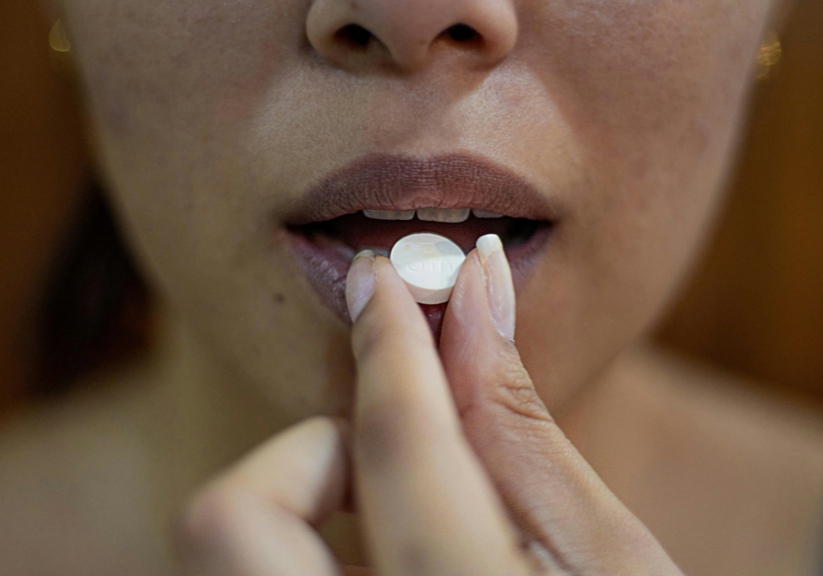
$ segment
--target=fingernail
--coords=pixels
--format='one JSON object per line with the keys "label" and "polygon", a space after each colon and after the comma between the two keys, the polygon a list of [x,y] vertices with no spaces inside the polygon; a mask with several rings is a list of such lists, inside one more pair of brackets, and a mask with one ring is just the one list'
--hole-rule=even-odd
{"label": "fingernail", "polygon": [[374,290],[374,252],[370,250],[363,250],[356,255],[352,261],[347,277],[346,288],[346,299],[349,313],[352,319],[352,322],[356,321],[371,298]]}
{"label": "fingernail", "polygon": [[479,238],[476,244],[485,274],[487,293],[491,317],[497,331],[506,339],[513,340],[515,328],[515,295],[510,268],[503,247],[501,239],[495,234],[488,234]]}

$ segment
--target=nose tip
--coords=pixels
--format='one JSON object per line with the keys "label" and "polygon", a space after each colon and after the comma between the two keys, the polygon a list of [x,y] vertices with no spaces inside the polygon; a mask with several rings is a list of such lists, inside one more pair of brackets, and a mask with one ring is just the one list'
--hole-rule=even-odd
{"label": "nose tip", "polygon": [[463,55],[466,61],[485,66],[492,66],[505,58],[515,44],[517,33],[517,20],[512,0],[317,0],[309,11],[306,24],[308,38],[313,47],[327,62],[340,67],[349,68],[364,64],[389,63],[406,72],[413,72],[425,66],[433,58],[444,51],[456,51]]}

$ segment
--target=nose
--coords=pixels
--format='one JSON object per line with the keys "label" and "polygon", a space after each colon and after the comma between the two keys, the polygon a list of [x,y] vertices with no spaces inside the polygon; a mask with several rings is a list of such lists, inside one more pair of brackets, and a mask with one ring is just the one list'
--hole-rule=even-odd
{"label": "nose", "polygon": [[407,73],[416,71],[425,66],[435,54],[445,50],[457,53],[468,62],[481,66],[493,66],[505,58],[515,44],[517,33],[517,19],[513,0],[316,0],[310,9],[306,21],[308,39],[316,51],[328,62],[336,66],[348,69],[361,65],[389,64]]}

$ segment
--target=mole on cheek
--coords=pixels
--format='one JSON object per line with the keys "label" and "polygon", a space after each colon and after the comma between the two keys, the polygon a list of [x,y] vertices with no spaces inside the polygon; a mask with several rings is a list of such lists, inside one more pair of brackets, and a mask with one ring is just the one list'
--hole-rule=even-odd
{"label": "mole on cheek", "polygon": [[280,305],[284,304],[286,299],[284,295],[279,293],[276,293],[273,298],[275,303],[279,305]]}

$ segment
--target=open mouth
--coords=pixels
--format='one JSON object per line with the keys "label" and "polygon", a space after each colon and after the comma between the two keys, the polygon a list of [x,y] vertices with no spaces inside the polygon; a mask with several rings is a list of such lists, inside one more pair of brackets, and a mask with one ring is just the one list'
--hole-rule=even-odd
{"label": "open mouth", "polygon": [[[367,249],[386,256],[397,241],[411,233],[430,232],[450,238],[468,254],[480,236],[493,233],[500,236],[512,269],[516,289],[525,282],[536,258],[546,247],[555,218],[542,197],[520,179],[488,163],[466,156],[450,156],[427,161],[380,157],[368,159],[349,168],[321,184],[287,222],[284,231],[302,269],[323,300],[345,320],[349,320],[345,302],[345,280],[352,259],[357,252]],[[420,304],[438,341],[446,303],[433,305]]]}

